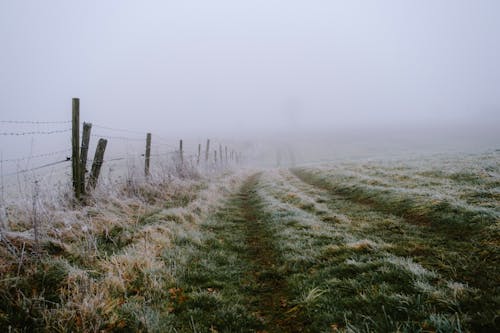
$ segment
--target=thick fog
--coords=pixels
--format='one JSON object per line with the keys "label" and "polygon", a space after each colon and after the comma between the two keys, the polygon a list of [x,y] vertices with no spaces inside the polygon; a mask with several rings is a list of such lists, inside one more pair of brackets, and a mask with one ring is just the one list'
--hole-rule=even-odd
{"label": "thick fog", "polygon": [[[112,127],[161,133],[168,138],[193,138],[193,145],[207,137],[244,139],[243,143],[271,138],[283,147],[314,136],[314,142],[374,143],[375,138],[405,144],[419,142],[425,147],[444,142],[480,149],[496,148],[500,142],[500,16],[500,2],[496,0],[468,1],[452,0],[430,1],[295,1],[288,0],[214,1],[5,1],[0,1],[0,120],[70,120],[71,97],[81,98],[81,120]],[[1,136],[3,157],[16,157],[17,152],[27,150],[26,142]],[[62,144],[47,141],[56,148],[66,146],[68,136],[62,136]],[[2,132],[10,132],[9,127],[2,123]]]}

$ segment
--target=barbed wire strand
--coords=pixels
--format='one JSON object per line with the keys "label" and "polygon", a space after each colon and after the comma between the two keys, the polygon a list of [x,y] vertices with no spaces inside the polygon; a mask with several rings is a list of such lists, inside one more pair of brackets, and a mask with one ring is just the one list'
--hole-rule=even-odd
{"label": "barbed wire strand", "polygon": [[[19,184],[19,178],[18,181],[13,183],[8,181],[4,181],[0,186],[0,190],[9,189],[13,187],[23,186],[27,186],[26,179],[20,181],[24,184]],[[71,171],[71,164],[67,164],[62,167],[55,167],[50,170],[50,172],[60,172]],[[39,175],[39,176],[44,177],[51,176],[51,173],[47,173],[43,175]],[[14,173],[10,173],[10,175],[15,175]]]}
{"label": "barbed wire strand", "polygon": [[[138,158],[145,157],[145,153],[137,153],[135,154],[123,157],[116,157],[109,159],[104,159],[103,162],[107,162],[123,160]],[[176,151],[170,151],[168,152],[155,154],[151,154],[150,157],[164,156],[168,155],[177,154],[180,152]],[[91,158],[91,159],[86,160],[90,163],[91,163],[95,160]],[[193,156],[191,155],[185,155],[188,156]]]}
{"label": "barbed wire strand", "polygon": [[154,132],[152,132],[152,135],[155,140],[159,140],[161,142],[167,142],[171,143],[172,141],[172,139],[168,139],[161,136]]}
{"label": "barbed wire strand", "polygon": [[145,141],[145,139],[134,138],[130,137],[120,136],[111,136],[99,134],[93,134],[90,136],[94,137],[103,138],[120,140],[129,141]]}
{"label": "barbed wire strand", "polygon": [[159,143],[153,140],[152,139],[151,145],[154,146],[163,146],[173,148],[174,148],[175,150],[176,146],[172,144],[163,143],[161,142]]}
{"label": "barbed wire strand", "polygon": [[[150,157],[163,156],[165,156],[177,154],[180,152],[177,151],[169,151],[171,152],[159,153],[155,154],[151,154]],[[144,154],[141,154],[141,156],[144,156]]]}
{"label": "barbed wire strand", "polygon": [[139,131],[126,129],[120,128],[115,128],[107,126],[105,126],[97,124],[92,124],[93,127],[103,129],[120,132],[130,133],[135,134],[140,134],[144,135],[148,132],[144,131]]}
{"label": "barbed wire strand", "polygon": [[[163,137],[156,132],[140,131],[136,130],[132,130],[121,128],[117,128],[93,123],[92,125],[93,127],[112,131],[123,132],[127,133],[144,135],[148,133],[152,133],[152,144],[167,146],[174,148],[176,147],[175,144],[172,144],[172,140]],[[142,138],[123,136],[102,135],[98,134],[92,134],[92,136],[97,137],[101,137],[111,139],[125,140],[132,141],[146,141],[146,137]],[[196,146],[198,144],[193,144]]]}
{"label": "barbed wire strand", "polygon": [[[72,130],[71,128],[69,129],[45,131],[8,132],[0,132],[0,136],[13,136],[36,135],[47,135],[68,132]],[[56,124],[71,123],[71,121],[39,121],[17,120],[0,120],[0,123],[7,124],[30,124],[34,125],[43,124]],[[70,151],[71,149],[64,150],[19,158],[14,159],[0,160],[0,163],[13,162],[19,162],[25,160],[52,156]],[[6,176],[20,174],[41,169],[66,162],[71,161],[71,158],[68,157],[64,160],[50,163],[29,169],[26,169],[3,175]],[[176,145],[171,143],[171,141],[153,132],[152,135],[155,138],[151,141],[153,146],[166,146],[175,149]],[[94,127],[106,130],[145,135],[147,132],[118,128],[97,124],[93,124]],[[95,137],[131,141],[144,141],[145,139],[141,138],[122,136],[113,136],[98,134],[93,134],[90,136]],[[118,157],[104,160],[104,162],[120,161],[132,158],[144,157],[146,154],[141,154],[136,156]],[[152,157],[163,156],[179,154],[179,150],[169,151],[169,152],[153,154],[149,155]],[[186,154],[187,150],[184,150],[184,158],[192,158],[197,157],[197,153],[191,154]],[[89,162],[93,161],[91,158]]]}
{"label": "barbed wire strand", "polygon": [[72,161],[71,160],[70,158],[66,158],[65,160],[58,161],[46,164],[36,167],[33,168],[20,170],[16,172],[13,172],[5,174],[4,176],[9,176],[21,174],[29,172],[34,171],[48,167],[63,163],[68,162]]}
{"label": "barbed wire strand", "polygon": [[17,132],[0,132],[0,136],[15,136],[34,135],[48,135],[52,134],[68,132],[72,130],[70,129],[66,129],[62,130],[42,131]]}
{"label": "barbed wire strand", "polygon": [[0,120],[0,123],[15,124],[60,124],[71,123],[71,120],[67,121],[37,121],[19,120]]}
{"label": "barbed wire strand", "polygon": [[93,124],[92,127],[113,131],[122,132],[134,134],[144,135],[144,138],[127,137],[125,136],[116,137],[110,136],[112,138],[126,139],[141,141],[146,139],[145,136],[148,132],[152,134],[152,141],[154,142],[161,141],[159,142],[164,142],[165,145],[169,145],[171,144],[171,140],[165,138],[159,135],[155,132],[132,130],[107,126],[97,124]]}
{"label": "barbed wire strand", "polygon": [[40,154],[39,155],[27,156],[18,158],[10,159],[0,160],[0,163],[15,162],[21,162],[21,161],[33,159],[47,157],[57,155],[64,153],[70,152],[72,150],[70,149],[67,149],[63,150],[46,153]]}

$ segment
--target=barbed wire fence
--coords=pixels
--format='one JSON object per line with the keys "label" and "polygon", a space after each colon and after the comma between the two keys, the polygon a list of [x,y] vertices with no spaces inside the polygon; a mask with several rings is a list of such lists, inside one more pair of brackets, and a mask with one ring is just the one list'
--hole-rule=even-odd
{"label": "barbed wire fence", "polygon": [[[142,160],[144,164],[144,179],[151,179],[151,160],[170,159],[177,171],[189,168],[206,172],[224,170],[241,162],[242,157],[241,153],[221,142],[216,143],[207,139],[206,143],[201,141],[187,150],[182,138],[177,144],[157,133],[140,131],[133,129],[119,128],[103,124],[84,123],[81,137],[79,98],[73,98],[72,120],[0,120],[0,126],[8,126],[6,130],[0,127],[0,137],[30,137],[58,135],[71,132],[71,148],[62,149],[15,157],[3,158],[3,153],[0,153],[1,196],[3,201],[5,185],[5,177],[18,176],[63,165],[66,171],[71,165],[71,179],[75,198],[79,199],[95,186],[98,180],[101,167],[107,164],[132,160]],[[104,158],[108,141],[125,143],[126,151],[118,154],[114,153]],[[90,146],[95,146],[95,153],[93,158],[87,158]],[[18,168],[14,171],[4,172],[6,166]],[[131,153],[128,148],[133,145],[135,149]],[[87,169],[87,163],[91,164],[90,173]],[[18,126],[31,128],[11,129]],[[42,126],[48,126],[56,128],[38,128]],[[96,129],[98,133],[91,133],[92,129]],[[142,144],[142,152],[138,146]]]}
{"label": "barbed wire fence", "polygon": [[[0,139],[2,143],[0,157],[0,189],[2,202],[5,202],[5,191],[15,186],[18,187],[16,193],[20,193],[22,187],[27,188],[27,177],[24,175],[43,172],[49,169],[53,170],[58,165],[69,166],[69,154],[72,150],[68,147],[55,150],[34,149],[35,142],[38,144],[42,142],[47,146],[48,139],[56,142],[60,141],[60,137],[65,135],[71,131],[71,121],[65,120],[6,120],[2,119],[0,122]],[[27,147],[22,141],[30,140],[31,144]],[[29,148],[29,153],[23,153],[23,148]],[[5,156],[5,149],[12,154]],[[57,148],[58,144],[49,146]]]}

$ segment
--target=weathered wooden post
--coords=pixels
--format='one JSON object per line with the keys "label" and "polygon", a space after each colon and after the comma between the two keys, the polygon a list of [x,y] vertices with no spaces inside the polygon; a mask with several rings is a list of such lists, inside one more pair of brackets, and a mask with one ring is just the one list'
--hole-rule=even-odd
{"label": "weathered wooden post", "polygon": [[207,139],[206,148],[205,162],[208,164],[209,158],[210,141],[210,140],[211,139]]}
{"label": "weathered wooden post", "polygon": [[217,150],[214,150],[214,161],[216,167],[217,165]]}
{"label": "weathered wooden post", "polygon": [[90,137],[92,125],[91,123],[85,123],[84,121],[83,125],[82,140],[80,154],[80,183],[81,193],[85,195],[85,179],[86,167],[89,145]]}
{"label": "weathered wooden post", "polygon": [[107,139],[99,139],[95,154],[91,172],[88,183],[88,189],[92,190],[93,189],[95,188],[98,180],[102,164],[103,164],[103,158],[105,151],[107,143]]}
{"label": "weathered wooden post", "polygon": [[181,165],[183,165],[183,160],[184,162],[183,155],[183,141],[182,139],[180,140],[179,153],[180,157]]}
{"label": "weathered wooden post", "polygon": [[147,133],[146,140],[145,162],[145,175],[147,178],[150,174],[150,161],[151,143],[151,133]]}
{"label": "weathered wooden post", "polygon": [[201,149],[201,144],[202,143],[198,144],[198,150],[197,161],[197,165],[201,164],[200,163]]}
{"label": "weathered wooden post", "polygon": [[79,98],[73,98],[72,101],[72,177],[75,196],[77,199],[80,198],[81,191],[80,172],[80,160],[79,155],[80,151],[79,144]]}
{"label": "weathered wooden post", "polygon": [[225,162],[227,166],[228,163],[228,149],[226,145],[225,147]]}

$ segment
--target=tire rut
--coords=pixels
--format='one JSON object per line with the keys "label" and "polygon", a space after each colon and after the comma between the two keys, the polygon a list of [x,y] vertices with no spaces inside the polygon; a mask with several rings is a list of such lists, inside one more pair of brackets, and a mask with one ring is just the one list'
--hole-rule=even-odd
{"label": "tire rut", "polygon": [[249,273],[257,286],[256,299],[252,302],[251,307],[255,314],[265,322],[266,332],[304,332],[304,326],[289,312],[290,308],[287,301],[286,282],[284,276],[279,271],[279,256],[273,245],[274,233],[266,224],[265,215],[262,211],[262,204],[256,192],[258,181],[261,174],[257,173],[253,175],[244,183],[238,196],[240,200],[239,208],[244,219],[242,226],[246,241],[248,259],[252,264],[253,270]]}

